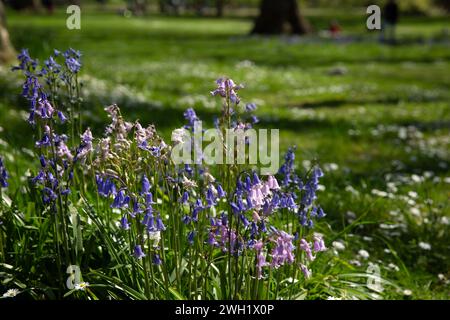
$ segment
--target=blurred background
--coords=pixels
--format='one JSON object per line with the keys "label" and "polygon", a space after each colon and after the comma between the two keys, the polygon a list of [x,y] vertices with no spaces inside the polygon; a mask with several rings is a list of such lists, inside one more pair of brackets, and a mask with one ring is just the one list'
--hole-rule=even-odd
{"label": "blurred background", "polygon": [[[220,107],[220,102],[209,95],[217,78],[227,76],[246,86],[240,93],[243,102],[256,103],[260,128],[279,128],[283,153],[290,145],[297,145],[297,156],[306,168],[312,162],[318,161],[326,173],[320,201],[329,216],[330,230],[341,231],[364,214],[370,223],[358,226],[343,241],[356,252],[365,247],[404,288],[409,288],[415,298],[448,298],[449,258],[448,221],[449,217],[450,113],[450,49],[449,0],[397,0],[398,12],[394,12],[394,22],[387,21],[387,1],[335,0],[193,0],[73,1],[7,0],[1,5],[0,104],[0,152],[10,159],[18,176],[23,175],[31,160],[32,139],[28,138],[31,130],[25,121],[27,104],[20,96],[22,80],[10,71],[11,58],[23,48],[28,48],[30,55],[44,61],[56,48],[62,50],[72,47],[82,52],[85,118],[97,137],[101,135],[107,120],[103,107],[117,102],[128,121],[140,119],[142,124],[153,123],[169,139],[171,130],[184,124],[183,110],[193,107],[199,116],[211,124]],[[382,10],[383,30],[368,30],[366,9],[369,4],[378,4]],[[68,3],[81,6],[81,30],[69,30],[66,25]]]}

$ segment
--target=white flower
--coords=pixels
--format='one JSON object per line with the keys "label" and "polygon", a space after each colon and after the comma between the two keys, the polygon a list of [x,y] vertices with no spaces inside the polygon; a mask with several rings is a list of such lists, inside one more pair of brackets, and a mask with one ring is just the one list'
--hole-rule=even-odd
{"label": "white flower", "polygon": [[426,250],[431,250],[431,245],[428,243],[423,242],[419,242],[418,245],[421,249]]}
{"label": "white flower", "polygon": [[332,296],[330,296],[326,298],[328,299],[326,300],[342,300],[342,298]]}
{"label": "white flower", "polygon": [[185,128],[180,128],[172,131],[171,139],[174,143],[175,145],[177,144],[184,143],[189,138],[190,134]]}
{"label": "white flower", "polygon": [[205,181],[208,183],[212,183],[216,180],[214,176],[213,176],[208,172],[204,172],[203,176],[204,176]]}
{"label": "white flower", "polygon": [[351,260],[350,259],[349,263],[358,267],[360,267],[362,265],[360,261],[355,259]]}
{"label": "white flower", "polygon": [[160,241],[161,237],[160,231],[150,231],[148,234],[148,239],[153,242],[153,247],[157,247]]}
{"label": "white flower", "polygon": [[193,188],[197,187],[197,185],[195,181],[191,180],[190,180],[185,176],[183,176],[183,183],[182,181],[184,188],[189,189],[189,188]]}
{"label": "white flower", "polygon": [[3,294],[3,298],[11,298],[16,296],[21,292],[17,289],[9,289],[8,291]]}
{"label": "white flower", "polygon": [[392,263],[389,263],[388,268],[395,271],[399,271],[400,270],[398,266]]}
{"label": "white flower", "polygon": [[369,254],[366,250],[362,249],[358,251],[358,255],[362,258],[364,259],[368,259],[370,255]]}
{"label": "white flower", "polygon": [[374,195],[376,195],[382,197],[387,197],[388,195],[388,193],[387,192],[376,189],[372,189],[371,193]]}
{"label": "white flower", "polygon": [[406,290],[403,290],[403,294],[407,296],[408,296],[412,295],[412,291],[408,289],[404,289]]}
{"label": "white flower", "polygon": [[87,282],[81,282],[77,284],[75,284],[75,289],[78,290],[84,291],[88,286],[89,288],[89,283]]}
{"label": "white flower", "polygon": [[412,207],[410,210],[410,211],[412,215],[420,217],[421,213],[419,209],[416,207]]}
{"label": "white flower", "polygon": [[333,240],[332,245],[336,250],[341,250],[339,251],[345,250],[345,246],[342,242],[338,241],[334,241]]}
{"label": "white flower", "polygon": [[418,193],[414,191],[409,191],[408,194],[409,197],[414,198],[414,199],[418,197]]}

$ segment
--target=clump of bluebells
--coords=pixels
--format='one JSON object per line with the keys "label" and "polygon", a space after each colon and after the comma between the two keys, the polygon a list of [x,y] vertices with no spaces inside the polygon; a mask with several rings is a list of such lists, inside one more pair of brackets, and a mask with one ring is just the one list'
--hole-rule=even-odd
{"label": "clump of bluebells", "polygon": [[[94,210],[106,229],[99,231],[111,233],[117,241],[118,251],[130,259],[133,272],[127,285],[144,292],[146,298],[169,298],[173,288],[185,297],[210,299],[213,295],[211,283],[219,281],[223,298],[263,298],[260,288],[265,285],[273,298],[278,296],[278,284],[275,290],[271,284],[275,278],[278,282],[288,279],[310,278],[314,272],[309,265],[326,247],[321,236],[313,232],[314,224],[326,215],[317,202],[317,193],[322,172],[317,165],[302,177],[295,168],[295,148],[289,149],[278,172],[273,175],[263,176],[247,165],[227,164],[207,165],[203,162],[176,164],[171,159],[172,148],[185,140],[184,129],[193,132],[199,117],[193,109],[188,109],[183,113],[187,125],[173,131],[171,143],[166,143],[153,125],[144,126],[139,122],[126,122],[117,104],[104,108],[110,119],[102,136],[94,137],[89,128],[82,131],[80,85],[77,81],[81,66],[81,53],[72,49],[62,52],[56,51],[41,65],[24,50],[19,55],[20,64],[13,69],[22,71],[25,77],[22,95],[28,100],[30,113],[28,121],[35,129],[35,149],[40,168],[31,179],[36,191],[40,192],[43,208],[51,213],[56,227],[55,239],[59,270],[63,270],[65,266],[81,260],[84,251],[74,250],[76,245],[69,229],[69,208],[76,203]],[[227,78],[219,78],[211,94],[223,100],[222,111],[213,123],[223,139],[226,129],[247,131],[260,122],[253,113],[257,108],[253,102],[242,105],[238,92],[244,87]],[[6,187],[8,175],[0,159],[0,184]],[[95,189],[96,197],[89,193]]]}
{"label": "clump of bluebells", "polygon": [[[22,88],[22,96],[28,101],[29,115],[27,120],[34,130],[34,143],[36,159],[40,167],[35,175],[30,179],[35,191],[40,193],[42,209],[53,222],[55,226],[54,242],[58,253],[57,258],[58,270],[62,273],[63,263],[69,265],[80,261],[79,253],[74,244],[76,240],[71,237],[73,231],[69,228],[71,216],[69,208],[76,199],[70,196],[74,187],[74,181],[78,164],[83,164],[86,158],[92,149],[92,136],[88,128],[82,135],[80,129],[75,127],[74,111],[80,100],[80,85],[77,78],[77,74],[81,66],[80,58],[81,54],[72,48],[62,53],[57,50],[41,64],[37,60],[30,57],[28,50],[24,49],[18,56],[19,64],[11,69],[21,72],[25,78]],[[74,190],[76,195],[79,190]],[[66,123],[70,122],[70,128]]]}

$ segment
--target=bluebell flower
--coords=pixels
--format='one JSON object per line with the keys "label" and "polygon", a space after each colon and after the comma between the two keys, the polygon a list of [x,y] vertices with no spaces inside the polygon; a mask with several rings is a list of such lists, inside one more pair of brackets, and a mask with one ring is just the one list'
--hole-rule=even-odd
{"label": "bluebell flower", "polygon": [[237,203],[231,202],[230,201],[230,205],[232,209],[235,214],[239,213],[241,211],[240,208],[235,204]]}
{"label": "bluebell flower", "polygon": [[317,216],[319,219],[325,217],[326,215],[322,208],[319,206],[318,208],[318,212]]}
{"label": "bluebell flower", "polygon": [[252,188],[253,184],[250,177],[248,175],[245,180],[245,188],[247,192],[250,192]]}
{"label": "bluebell flower", "polygon": [[48,135],[49,134],[44,133],[43,137],[38,141],[35,142],[36,147],[47,147],[51,146],[51,141]]}
{"label": "bluebell flower", "polygon": [[8,181],[9,175],[4,165],[3,159],[0,156],[0,187],[6,188],[7,186],[8,188]]}
{"label": "bluebell flower", "polygon": [[65,123],[67,121],[67,117],[65,116],[63,112],[59,111],[57,113],[58,118],[60,119],[61,123]]}
{"label": "bluebell flower", "polygon": [[192,245],[193,245],[194,241],[195,232],[194,231],[190,231],[188,234],[187,239],[189,244]]}
{"label": "bluebell flower", "polygon": [[146,226],[147,230],[150,232],[157,231],[154,224],[154,217],[152,213],[147,211],[142,221],[142,224]]}
{"label": "bluebell flower", "polygon": [[162,260],[160,258],[159,254],[157,254],[155,253],[152,258],[152,261],[154,265],[160,265],[162,264]]}
{"label": "bluebell flower", "polygon": [[257,109],[257,107],[255,103],[247,103],[245,107],[245,109],[247,112],[251,112]]}
{"label": "bluebell flower", "polygon": [[150,190],[150,183],[146,175],[144,174],[142,178],[141,191],[141,195],[148,193]]}
{"label": "bluebell flower", "polygon": [[96,175],[96,180],[98,193],[102,196],[104,197],[108,197],[111,195],[116,195],[116,189],[115,185],[111,179],[109,177],[103,178],[99,175]]}
{"label": "bluebell flower", "polygon": [[256,172],[253,172],[253,185],[259,184],[261,182]]}
{"label": "bluebell flower", "polygon": [[135,245],[134,250],[134,257],[137,259],[141,259],[146,256],[141,247],[141,245]]}
{"label": "bluebell flower", "polygon": [[156,229],[159,231],[164,231],[166,228],[163,223],[162,219],[159,214],[156,219]]}
{"label": "bluebell flower", "polygon": [[184,171],[189,175],[187,176],[191,176],[193,172],[193,171],[192,167],[188,164],[185,164],[184,169]]}
{"label": "bluebell flower", "polygon": [[191,222],[191,217],[187,215],[186,215],[182,218],[182,222],[187,225],[188,224]]}
{"label": "bluebell flower", "polygon": [[198,121],[199,119],[196,114],[194,110],[195,109],[189,108],[183,114],[185,118],[188,122],[189,124],[186,126],[184,127],[189,128],[193,128],[194,126],[194,122]]}
{"label": "bluebell flower", "polygon": [[216,204],[216,198],[211,188],[208,188],[206,194],[207,207],[215,206]]}
{"label": "bluebell flower", "polygon": [[226,196],[226,192],[225,192],[220,184],[218,184],[217,187],[217,196],[220,198],[225,198]]}
{"label": "bluebell flower", "polygon": [[181,201],[181,203],[186,204],[188,203],[189,197],[189,192],[185,191],[182,196]]}
{"label": "bluebell flower", "polygon": [[22,49],[20,53],[18,54],[17,58],[20,62],[19,66],[15,66],[11,69],[14,71],[17,70],[28,71],[29,69],[33,70],[36,68],[37,64],[36,60],[32,59],[29,54],[28,49]]}
{"label": "bluebell flower", "polygon": [[146,205],[156,204],[155,203],[153,200],[153,196],[151,192],[147,192],[145,195],[145,201]]}
{"label": "bluebell flower", "polygon": [[[142,213],[143,211],[139,202],[138,199],[134,198],[133,197],[132,203],[133,201],[133,209],[130,213],[130,214],[132,217],[136,217],[136,215]],[[148,208],[147,206],[146,211],[146,212],[148,211],[152,212],[152,208],[150,207]]]}
{"label": "bluebell flower", "polygon": [[111,208],[119,208],[117,209],[127,208],[130,200],[130,196],[126,195],[124,190],[122,188],[117,194],[114,199],[113,203],[111,204]]}
{"label": "bluebell flower", "polygon": [[33,178],[31,180],[32,183],[35,184],[43,184],[45,181],[45,172],[42,170],[40,170],[37,175]]}
{"label": "bluebell flower", "polygon": [[121,219],[120,224],[121,228],[125,230],[131,229],[130,228],[130,223],[129,223],[127,218],[125,214]]}
{"label": "bluebell flower", "polygon": [[48,204],[56,200],[57,196],[55,192],[50,188],[48,187],[44,187],[42,194],[43,203],[46,204]]}
{"label": "bluebell flower", "polygon": [[59,73],[61,68],[61,67],[55,60],[51,55],[47,60],[44,61],[44,63],[45,67],[42,69],[41,74],[46,75],[44,74],[51,73]]}
{"label": "bluebell flower", "polygon": [[257,116],[253,115],[250,117],[252,124],[256,124],[259,123],[259,118]]}
{"label": "bluebell flower", "polygon": [[242,222],[245,228],[249,225],[249,221],[248,220],[245,216],[246,215],[240,214],[240,219]]}

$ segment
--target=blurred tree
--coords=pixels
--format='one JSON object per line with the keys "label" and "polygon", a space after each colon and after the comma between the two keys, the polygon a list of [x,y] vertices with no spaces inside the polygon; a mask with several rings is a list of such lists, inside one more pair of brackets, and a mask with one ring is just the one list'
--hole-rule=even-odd
{"label": "blurred tree", "polygon": [[290,25],[292,34],[306,34],[310,29],[308,24],[301,14],[296,0],[261,0],[259,17],[258,15],[253,29],[250,33],[255,34],[280,34],[284,32],[286,23]]}
{"label": "blurred tree", "polygon": [[12,45],[9,38],[9,34],[7,29],[6,26],[6,18],[4,6],[2,0],[0,0],[0,62],[3,63],[7,62],[13,59],[15,55],[15,53]]}
{"label": "blurred tree", "polygon": [[225,0],[216,0],[216,16],[219,17],[223,17],[224,12],[224,8]]}
{"label": "blurred tree", "polygon": [[9,0],[5,3],[9,5],[14,9],[17,10],[21,10],[25,9],[30,8],[37,11],[41,9],[41,1],[39,0]]}
{"label": "blurred tree", "polygon": [[440,7],[444,9],[445,10],[447,11],[445,12],[450,12],[450,1],[448,0],[434,0],[435,4]]}

